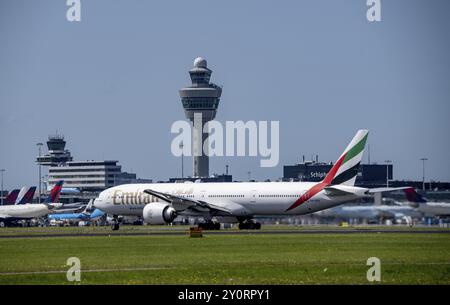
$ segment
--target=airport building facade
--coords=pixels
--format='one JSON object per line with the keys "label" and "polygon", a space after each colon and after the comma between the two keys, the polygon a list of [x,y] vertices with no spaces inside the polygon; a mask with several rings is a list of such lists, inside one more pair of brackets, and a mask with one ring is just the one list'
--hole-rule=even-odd
{"label": "airport building facade", "polygon": [[53,166],[49,167],[48,180],[48,189],[50,189],[60,180],[64,180],[64,186],[68,188],[76,188],[81,191],[96,192],[102,191],[112,186],[130,183],[150,183],[153,181],[149,179],[137,179],[136,174],[132,173],[122,172],[121,166],[117,164],[119,161],[109,160],[104,161],[70,161],[58,166]]}
{"label": "airport building facade", "polygon": [[[285,180],[318,182],[323,180],[326,175],[333,166],[333,162],[327,163],[312,161],[308,161],[293,165],[289,165],[283,166],[283,179]],[[393,178],[393,164],[361,164],[358,173],[355,184],[362,187],[385,187],[387,184],[387,180],[391,181]]]}
{"label": "airport building facade", "polygon": [[74,161],[70,151],[65,148],[66,143],[62,135],[50,135],[47,142],[48,153],[40,155],[36,158],[36,162],[48,169],[48,177],[46,182],[48,191],[52,189],[58,180],[64,180],[63,190],[61,196],[61,201],[66,203],[84,201],[94,198],[102,191],[108,188],[118,185],[132,183],[152,183],[152,179],[140,179],[133,173],[124,172],[116,160],[100,160]]}

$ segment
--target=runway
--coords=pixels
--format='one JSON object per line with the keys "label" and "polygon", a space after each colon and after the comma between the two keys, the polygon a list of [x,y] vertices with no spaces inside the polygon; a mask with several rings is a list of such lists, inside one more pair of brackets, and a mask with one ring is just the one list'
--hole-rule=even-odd
{"label": "runway", "polygon": [[[334,234],[450,234],[450,230],[448,229],[393,229],[308,229],[276,230],[232,230],[222,229],[224,230],[212,231],[203,231],[203,236],[214,235],[282,235],[287,234],[291,235]],[[143,232],[117,232],[119,231],[83,233],[72,233],[24,234],[16,234],[2,235],[0,230],[0,239],[23,238],[38,238],[85,237],[138,236],[189,236],[189,230],[150,230]]]}

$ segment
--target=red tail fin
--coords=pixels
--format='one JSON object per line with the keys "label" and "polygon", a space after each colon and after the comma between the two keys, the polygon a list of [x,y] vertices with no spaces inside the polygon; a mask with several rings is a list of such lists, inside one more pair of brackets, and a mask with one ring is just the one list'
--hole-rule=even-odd
{"label": "red tail fin", "polygon": [[8,194],[4,201],[4,204],[7,205],[12,205],[14,204],[16,200],[20,190],[18,189],[14,189]]}
{"label": "red tail fin", "polygon": [[64,181],[63,180],[59,180],[52,189],[49,196],[46,201],[48,203],[55,203],[59,201],[61,191],[62,187]]}

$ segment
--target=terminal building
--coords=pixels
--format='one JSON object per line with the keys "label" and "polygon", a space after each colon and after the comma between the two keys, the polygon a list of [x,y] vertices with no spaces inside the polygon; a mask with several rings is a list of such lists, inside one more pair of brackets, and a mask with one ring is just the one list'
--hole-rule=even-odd
{"label": "terminal building", "polygon": [[[123,171],[117,160],[102,160],[74,161],[69,150],[65,149],[66,143],[63,135],[50,135],[47,142],[48,153],[37,157],[36,160],[37,163],[48,168],[47,190],[51,190],[58,180],[64,180],[64,185],[61,197],[62,201],[68,202],[78,199],[85,200],[96,197],[98,193],[108,188],[118,185],[132,183],[152,183],[152,179],[141,179],[137,178],[136,174]],[[64,190],[70,190],[70,193],[64,193]]]}
{"label": "terminal building", "polygon": [[232,182],[232,175],[226,174],[223,174],[219,175],[212,175],[214,176],[200,178],[196,177],[192,177],[174,178],[170,178],[169,181],[171,183],[180,183],[188,181],[193,182]]}
{"label": "terminal building", "polygon": [[132,173],[123,172],[120,165],[117,165],[118,161],[106,160],[108,161],[73,161],[67,162],[58,166],[53,166],[49,167],[48,180],[48,189],[50,189],[60,180],[64,180],[64,187],[71,188],[76,188],[82,192],[84,191],[91,192],[99,192],[111,187],[118,185],[132,183],[151,183],[153,180],[145,179],[137,179],[136,174]]}
{"label": "terminal building", "polygon": [[[283,180],[303,181],[318,182],[323,180],[333,165],[333,162],[328,163],[318,162],[317,157],[315,161],[304,161],[301,163],[294,165],[289,165],[283,166]],[[358,173],[355,184],[362,187],[385,187],[387,184],[387,180],[389,180],[390,186],[393,178],[393,164],[361,164]]]}

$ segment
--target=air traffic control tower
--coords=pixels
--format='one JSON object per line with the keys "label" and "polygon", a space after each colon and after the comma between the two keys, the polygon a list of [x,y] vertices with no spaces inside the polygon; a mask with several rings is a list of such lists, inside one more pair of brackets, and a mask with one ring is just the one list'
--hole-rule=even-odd
{"label": "air traffic control tower", "polygon": [[[199,124],[201,119],[201,129],[209,121],[215,118],[222,92],[222,88],[210,82],[212,71],[207,68],[207,60],[199,57],[194,60],[194,66],[189,72],[192,82],[191,86],[180,89],[179,92],[185,113],[186,117],[194,124],[194,120],[198,120]],[[193,161],[193,177],[209,177],[209,157],[204,154],[202,150],[196,150],[196,145],[197,141],[201,141],[202,147],[208,135],[202,132],[196,132],[194,127],[192,138],[192,147],[194,152]]]}
{"label": "air traffic control tower", "polygon": [[56,135],[49,135],[47,143],[48,150],[48,154],[42,155],[37,157],[36,162],[41,165],[46,166],[57,166],[73,160],[70,151],[65,149],[66,143],[63,135],[54,134]]}

